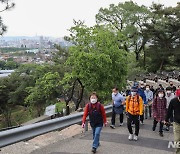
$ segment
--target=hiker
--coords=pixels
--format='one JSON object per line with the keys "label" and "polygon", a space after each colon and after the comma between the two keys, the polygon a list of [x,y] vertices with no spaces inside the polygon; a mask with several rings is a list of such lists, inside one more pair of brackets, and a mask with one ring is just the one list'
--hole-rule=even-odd
{"label": "hiker", "polygon": [[[167,107],[166,105],[167,111],[171,100],[175,97],[174,93],[171,91],[171,87],[167,87],[166,89],[166,93]],[[174,122],[173,121],[173,115],[171,115],[170,119],[170,123]],[[171,125],[166,125],[166,129],[164,130],[169,131],[170,126],[169,128],[169,126]]]}
{"label": "hiker", "polygon": [[158,93],[157,97],[154,98],[152,106],[153,108],[153,116],[154,120],[153,122],[153,126],[152,130],[155,131],[158,121],[160,123],[159,132],[159,134],[162,138],[163,136],[163,126],[166,114],[166,111],[167,101],[165,97],[165,94],[164,89],[163,91],[162,89],[158,91]]}
{"label": "hiker", "polygon": [[161,85],[163,84],[159,84],[159,86],[155,91],[155,96],[154,97],[158,95],[158,91],[160,90],[164,90],[163,86]]}
{"label": "hiker", "polygon": [[[139,89],[138,87],[138,92],[137,92],[141,97],[143,101],[143,109],[144,107],[145,106],[147,105],[146,99],[146,96],[144,92],[145,89],[143,81],[140,85]],[[140,115],[140,123],[143,124],[144,124],[144,111],[142,115]]]}
{"label": "hiker", "polygon": [[120,94],[117,87],[114,87],[112,90],[112,99],[113,103],[112,116],[111,123],[110,127],[113,129],[115,129],[115,122],[116,114],[119,114],[119,118],[120,122],[119,126],[122,126],[123,125],[123,121],[124,115],[123,116],[124,106],[125,103],[123,95]]}
{"label": "hiker", "polygon": [[[137,92],[138,90],[139,89],[135,86],[134,85],[131,89],[131,95],[126,98],[126,104],[127,120],[127,125],[129,133],[129,137],[128,138],[129,140],[133,140],[137,141],[138,140],[139,128],[139,116],[143,114],[143,101],[141,97],[142,96],[139,96]],[[133,136],[132,123],[133,121],[135,125],[135,133]]]}
{"label": "hiker", "polygon": [[99,142],[101,130],[102,130],[103,124],[103,122],[105,127],[107,124],[106,116],[104,106],[99,102],[98,101],[98,97],[96,93],[94,91],[90,96],[90,103],[87,104],[85,108],[83,117],[82,122],[82,128],[84,128],[85,127],[86,117],[89,115],[90,124],[92,128],[93,133],[93,137],[92,152],[95,153],[97,149],[100,144]]}
{"label": "hiker", "polygon": [[153,93],[153,98],[155,94],[155,90],[153,86],[153,84],[150,88],[150,89]]}
{"label": "hiker", "polygon": [[171,90],[174,94],[176,91],[176,87],[174,86],[172,81],[170,81],[169,84],[171,88]]}
{"label": "hiker", "polygon": [[147,104],[145,104],[145,112],[144,110],[145,115],[145,119],[147,119],[148,113],[148,109],[149,111],[149,116],[151,119],[152,107],[153,97],[153,93],[150,89],[150,85],[146,85],[146,88],[144,92],[146,96],[146,100]]}
{"label": "hiker", "polygon": [[[174,119],[173,127],[174,129],[173,128],[174,132],[174,139],[176,143],[179,143],[180,141],[180,96],[173,98],[170,102],[167,113],[165,121],[165,124],[167,124],[171,116],[173,115]],[[179,154],[180,152],[180,148],[177,148],[176,151],[177,154]]]}

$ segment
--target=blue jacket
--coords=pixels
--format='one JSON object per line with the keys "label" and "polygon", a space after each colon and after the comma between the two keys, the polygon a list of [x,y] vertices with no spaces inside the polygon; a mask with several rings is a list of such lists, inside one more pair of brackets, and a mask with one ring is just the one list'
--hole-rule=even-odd
{"label": "blue jacket", "polygon": [[146,101],[146,96],[143,89],[139,88],[138,87],[138,92],[137,93],[142,97],[144,104],[145,104],[149,103]]}

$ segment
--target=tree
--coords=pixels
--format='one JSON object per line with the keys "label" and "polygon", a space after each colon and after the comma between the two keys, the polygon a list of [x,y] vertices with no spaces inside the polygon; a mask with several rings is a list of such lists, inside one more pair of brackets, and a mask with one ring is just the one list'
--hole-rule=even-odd
{"label": "tree", "polygon": [[179,37],[180,39],[180,3],[175,7],[164,7],[163,5],[159,4],[153,4],[150,9],[153,14],[153,15],[150,19],[150,23],[145,23],[144,26],[146,27],[145,31],[147,32],[150,37],[149,43],[150,45],[147,51],[147,55],[150,59],[149,63],[150,65],[149,70],[156,72],[158,70],[163,71],[161,70],[167,69],[164,67],[169,66],[177,66],[178,69],[178,63],[175,63],[179,61],[180,42]]}
{"label": "tree", "polygon": [[[0,13],[5,11],[8,10],[9,10],[15,6],[15,4],[8,1],[11,1],[9,0],[0,0],[0,3],[4,6],[2,10],[0,10]],[[3,23],[1,16],[0,17],[0,35],[4,35],[3,34],[7,29],[7,28]]]}
{"label": "tree", "polygon": [[35,86],[33,87],[29,87],[27,88],[29,95],[26,97],[25,102],[30,106],[36,109],[37,111],[38,116],[40,116],[44,110],[45,106],[50,104],[52,103],[56,103],[56,100],[59,95],[60,78],[58,72],[54,73],[48,72],[50,73],[47,73],[41,78],[37,80]]}
{"label": "tree", "polygon": [[[143,51],[143,50],[148,39],[147,35],[142,32],[144,28],[143,24],[149,21],[150,11],[144,6],[139,6],[135,3],[133,1],[129,1],[131,2],[119,3],[117,6],[113,4],[110,5],[109,8],[101,8],[96,16],[96,20],[98,24],[104,24],[113,29],[116,31],[120,32],[126,36],[128,41],[123,43],[125,44],[123,46],[126,51],[127,51],[131,50],[135,52],[137,61],[139,60],[140,52]],[[119,47],[122,48],[122,46]]]}
{"label": "tree", "polygon": [[64,78],[62,82],[67,83],[64,87],[66,88],[72,87],[72,83],[77,80],[80,81],[85,90],[89,92],[93,91],[97,91],[101,98],[104,99],[108,97],[111,91],[111,88],[116,85],[121,88],[125,83],[125,79],[127,71],[127,65],[126,60],[127,54],[123,49],[119,49],[120,41],[123,44],[124,37],[121,32],[115,33],[101,26],[88,27],[81,22],[76,22],[74,27],[69,30],[71,31],[70,40],[76,44],[68,49],[70,54],[66,62],[67,66],[71,66],[71,72],[66,73]]}

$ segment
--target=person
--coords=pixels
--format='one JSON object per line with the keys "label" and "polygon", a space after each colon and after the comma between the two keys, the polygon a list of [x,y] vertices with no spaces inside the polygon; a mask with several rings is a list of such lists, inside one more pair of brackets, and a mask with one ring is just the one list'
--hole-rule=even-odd
{"label": "person", "polygon": [[176,97],[180,96],[180,86],[179,84],[178,88],[177,88],[175,93]]}
{"label": "person", "polygon": [[172,81],[170,81],[169,84],[171,88],[171,90],[174,94],[176,91],[176,87],[174,86]]}
{"label": "person", "polygon": [[120,94],[117,87],[114,87],[112,90],[112,97],[113,105],[112,114],[111,123],[110,127],[113,129],[115,129],[115,122],[116,114],[120,114],[119,115],[120,124],[118,125],[122,126],[123,125],[123,121],[124,115],[123,116],[124,106],[125,103],[123,95]]}
{"label": "person", "polygon": [[153,84],[150,88],[150,89],[153,93],[153,98],[155,94],[155,90],[153,86]]}
{"label": "person", "polygon": [[159,89],[160,90],[164,90],[163,86],[161,85],[163,84],[159,84],[159,86],[155,91],[155,96],[159,95],[158,94]]}
{"label": "person", "polygon": [[167,101],[165,97],[165,94],[164,89],[163,91],[162,89],[158,91],[158,93],[157,97],[154,98],[152,106],[153,108],[153,118],[154,116],[153,126],[152,130],[155,131],[158,121],[160,123],[159,132],[159,134],[162,138],[163,136],[163,127],[166,114],[166,111]]}
{"label": "person", "polygon": [[[179,143],[180,141],[180,96],[173,98],[170,102],[167,113],[166,118],[164,123],[166,124],[168,123],[171,116],[173,115],[174,119],[173,127],[174,129],[174,139],[176,143]],[[180,148],[177,148],[176,151],[177,154],[179,154],[180,152]],[[173,114],[174,112],[174,116]]]}
{"label": "person", "polygon": [[[166,89],[166,93],[167,107],[166,108],[168,109],[170,102],[175,96],[173,92],[171,91],[171,87],[167,87]],[[170,118],[170,121],[172,124],[173,120],[173,114]],[[169,127],[170,129],[169,125],[166,125],[166,129],[165,130],[169,131]]]}
{"label": "person", "polygon": [[[139,89],[138,87],[138,92],[136,92],[140,95],[143,100],[144,107],[146,104],[147,106],[146,97],[146,96],[144,92],[145,88],[144,89],[144,84],[143,81],[140,85]],[[140,123],[143,124],[144,122],[144,112],[141,116],[140,114]]]}
{"label": "person", "polygon": [[[138,95],[138,92],[137,94],[138,88],[134,86],[131,89],[131,95],[127,96],[126,101],[126,105],[127,121],[127,127],[129,132],[129,136],[128,138],[129,140],[133,140],[137,141],[138,140],[139,128],[139,116],[143,114],[143,101],[141,97],[141,96]],[[131,126],[132,122],[134,122],[135,126],[135,133],[133,136],[132,124]]]}
{"label": "person", "polygon": [[92,152],[95,153],[97,149],[100,144],[99,145],[100,134],[104,123],[105,127],[107,124],[107,123],[105,111],[104,106],[99,102],[98,101],[98,97],[96,93],[94,91],[90,96],[90,103],[88,103],[85,107],[85,108],[82,120],[82,128],[86,127],[85,126],[86,118],[89,114],[90,124],[92,128],[93,133],[93,137]]}
{"label": "person", "polygon": [[151,117],[152,109],[153,95],[153,93],[150,89],[150,85],[146,85],[146,90],[144,92],[146,96],[146,100],[147,104],[145,106],[145,119],[147,119],[148,111],[149,108],[149,117]]}

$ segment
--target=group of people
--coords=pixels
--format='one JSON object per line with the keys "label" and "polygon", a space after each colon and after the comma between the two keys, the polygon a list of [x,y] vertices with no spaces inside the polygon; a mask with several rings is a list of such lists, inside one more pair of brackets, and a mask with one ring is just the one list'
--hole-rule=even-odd
{"label": "group of people", "polygon": [[[163,130],[169,131],[170,126],[173,122],[174,128],[174,133],[175,141],[178,142],[180,141],[180,86],[176,89],[172,82],[169,82],[169,86],[164,89],[161,83],[156,90],[150,85],[145,85],[143,82],[139,84],[140,83],[135,82],[131,88],[126,94],[127,96],[125,97],[120,93],[117,87],[112,88],[112,101],[113,107],[112,112],[111,123],[110,127],[115,130],[115,122],[116,116],[118,113],[120,122],[119,126],[123,126],[124,117],[124,113],[126,113],[127,119],[127,126],[129,133],[128,139],[131,140],[137,141],[139,133],[140,125],[144,123],[144,119],[147,119],[149,114],[149,118],[153,117],[153,122],[152,131],[155,131],[157,125],[159,122],[159,135],[163,138]],[[85,108],[82,122],[82,126],[84,129],[85,125],[86,118],[89,114],[90,124],[93,131],[93,137],[92,152],[95,153],[97,149],[100,144],[99,142],[100,134],[102,127],[107,125],[106,114],[103,105],[98,101],[98,97],[96,93],[92,93],[90,96],[90,103],[87,104]],[[135,126],[135,132],[133,133],[132,126]],[[177,152],[180,152],[180,149],[177,149]]]}

